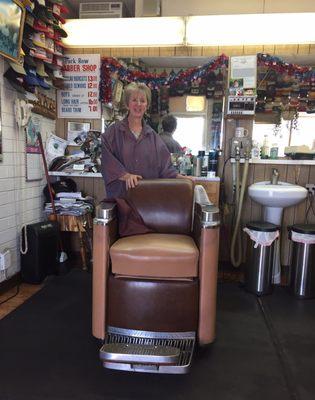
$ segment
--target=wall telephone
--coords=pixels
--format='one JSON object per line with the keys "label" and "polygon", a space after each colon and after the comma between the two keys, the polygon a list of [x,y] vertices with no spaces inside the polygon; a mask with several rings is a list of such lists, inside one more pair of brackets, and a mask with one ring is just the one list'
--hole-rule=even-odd
{"label": "wall telephone", "polygon": [[31,116],[31,110],[33,107],[33,105],[21,99],[16,99],[14,104],[14,108],[17,125],[21,128],[27,127],[26,126]]}

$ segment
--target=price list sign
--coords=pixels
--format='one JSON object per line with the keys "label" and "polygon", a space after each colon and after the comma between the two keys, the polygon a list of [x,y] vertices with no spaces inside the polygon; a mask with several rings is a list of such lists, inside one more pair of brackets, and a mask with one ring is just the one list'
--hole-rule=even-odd
{"label": "price list sign", "polygon": [[101,117],[101,108],[99,100],[100,63],[100,54],[76,54],[74,55],[68,55],[68,58],[64,62],[63,70],[65,78],[64,85],[64,89],[57,91],[57,100],[58,118],[76,118],[83,119],[81,118],[97,119]]}

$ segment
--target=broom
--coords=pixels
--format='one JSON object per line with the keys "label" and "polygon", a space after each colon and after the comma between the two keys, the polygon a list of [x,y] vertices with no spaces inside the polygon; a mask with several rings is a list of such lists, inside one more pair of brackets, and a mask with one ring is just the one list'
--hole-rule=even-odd
{"label": "broom", "polygon": [[[51,186],[50,179],[48,171],[46,159],[43,144],[41,134],[39,131],[37,134],[40,150],[41,153],[44,166],[45,173],[49,195],[52,206],[52,213],[50,219],[53,221],[57,221],[57,215],[55,205],[54,194],[53,190]],[[59,263],[65,262],[68,258],[67,255],[63,249],[63,245],[62,244],[61,239],[59,239],[59,254],[58,259]]]}

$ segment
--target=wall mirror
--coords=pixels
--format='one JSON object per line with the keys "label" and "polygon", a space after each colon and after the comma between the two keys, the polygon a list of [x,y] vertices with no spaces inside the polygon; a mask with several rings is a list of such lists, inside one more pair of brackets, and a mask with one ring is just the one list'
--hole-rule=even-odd
{"label": "wall mirror", "polygon": [[259,146],[265,145],[270,149],[275,149],[275,154],[267,154],[264,158],[283,157],[287,154],[293,158],[315,158],[315,57],[310,55],[296,56],[279,57],[273,56],[265,58],[264,62],[258,62],[257,87],[257,103],[252,135],[253,141]]}
{"label": "wall mirror", "polygon": [[[118,62],[122,64],[126,70],[118,69],[116,75],[112,73],[112,78],[118,82],[120,76],[126,75],[133,71],[140,71],[152,78],[154,83],[151,87],[152,91],[152,102],[150,112],[150,123],[157,132],[161,131],[161,117],[170,112],[177,118],[177,127],[173,137],[179,142],[182,147],[187,147],[195,155],[201,150],[208,151],[213,148],[220,148],[222,139],[222,115],[225,81],[227,69],[222,59],[218,57],[146,57],[137,59],[119,59]],[[116,97],[117,93],[122,93],[114,82],[113,87],[112,105],[115,109],[121,97]],[[112,117],[112,110],[104,107],[103,118],[108,119]],[[170,91],[165,91],[162,84],[164,78],[168,80]]]}
{"label": "wall mirror", "polygon": [[2,119],[1,102],[1,85],[0,88],[0,161],[1,163],[3,159],[3,155],[2,138]]}
{"label": "wall mirror", "polygon": [[[300,79],[296,79],[297,75],[292,66],[307,68],[315,65],[315,55],[293,55],[291,56],[275,56],[268,60],[270,65],[279,59],[284,65],[273,68],[267,65],[259,66],[258,73],[257,107],[253,124],[252,137],[255,142],[262,146],[267,134],[269,146],[278,145],[278,157],[284,157],[285,146],[306,146],[310,149],[314,149],[315,145],[315,73],[310,71],[300,72]],[[178,123],[174,138],[182,145],[191,149],[193,154],[197,154],[198,150],[209,150],[213,148],[222,148],[223,130],[223,108],[226,83],[224,79],[218,83],[218,79],[206,84],[206,89],[197,77],[195,84],[187,93],[179,83],[175,96],[171,95],[167,101],[168,111],[175,115]],[[201,67],[214,60],[214,57],[144,57],[136,59],[122,59],[117,60],[132,69],[138,69],[154,74],[169,74]],[[160,131],[159,117],[161,113],[161,109],[153,116],[152,125],[156,131]],[[185,84],[185,77],[180,83]],[[204,94],[202,90],[206,90],[208,95]]]}

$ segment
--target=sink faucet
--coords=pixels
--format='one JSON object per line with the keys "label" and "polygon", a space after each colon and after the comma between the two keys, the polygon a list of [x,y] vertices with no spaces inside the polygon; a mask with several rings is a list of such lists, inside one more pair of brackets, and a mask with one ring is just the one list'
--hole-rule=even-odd
{"label": "sink faucet", "polygon": [[271,183],[272,185],[276,185],[278,184],[279,174],[278,170],[274,168],[273,170],[272,168]]}

